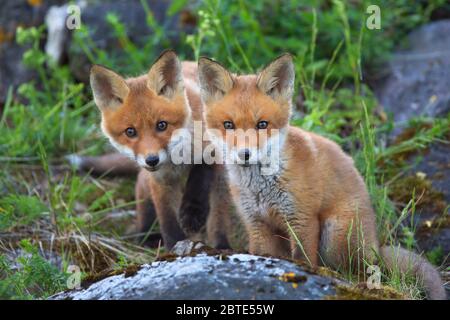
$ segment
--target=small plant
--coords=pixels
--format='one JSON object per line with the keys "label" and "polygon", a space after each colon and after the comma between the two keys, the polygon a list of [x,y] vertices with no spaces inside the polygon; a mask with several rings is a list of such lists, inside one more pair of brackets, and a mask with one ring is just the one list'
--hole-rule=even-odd
{"label": "small plant", "polygon": [[29,240],[23,239],[20,243],[20,247],[22,251],[21,255],[16,259],[13,267],[13,262],[9,261],[5,255],[0,255],[0,299],[23,299],[44,298],[59,291],[65,289],[65,285],[68,275],[57,268],[40,255],[37,247],[32,244]]}
{"label": "small plant", "polygon": [[437,266],[440,266],[444,261],[446,257],[444,255],[444,251],[441,245],[440,245],[430,250],[426,255],[427,259],[432,263]]}

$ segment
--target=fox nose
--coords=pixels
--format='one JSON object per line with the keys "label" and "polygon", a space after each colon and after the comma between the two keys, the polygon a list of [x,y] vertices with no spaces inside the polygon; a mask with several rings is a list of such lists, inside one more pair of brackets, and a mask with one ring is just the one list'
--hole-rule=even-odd
{"label": "fox nose", "polygon": [[249,149],[241,149],[240,151],[239,149],[238,155],[241,160],[243,160],[248,161],[250,158],[251,154]]}
{"label": "fox nose", "polygon": [[156,166],[159,162],[159,157],[156,155],[149,155],[145,160],[146,164],[152,167]]}

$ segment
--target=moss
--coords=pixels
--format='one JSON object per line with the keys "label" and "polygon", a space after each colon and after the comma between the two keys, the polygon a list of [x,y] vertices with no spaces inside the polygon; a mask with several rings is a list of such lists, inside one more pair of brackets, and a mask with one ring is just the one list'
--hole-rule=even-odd
{"label": "moss", "polygon": [[433,188],[431,181],[424,177],[418,174],[412,175],[396,180],[391,186],[389,192],[391,199],[406,204],[411,200],[411,196],[414,189],[417,201],[416,209],[426,208],[429,212],[440,214],[444,211],[447,205],[442,192],[440,192]]}
{"label": "moss", "polygon": [[171,262],[176,260],[179,256],[173,253],[169,252],[170,253],[166,253],[162,254],[155,259],[155,261],[166,261]]}
{"label": "moss", "polygon": [[432,234],[437,233],[442,229],[445,228],[450,228],[450,215],[446,215],[437,217],[433,217],[432,219],[428,220],[426,220],[417,228],[416,233],[418,237],[423,238],[429,238]]}
{"label": "moss", "polygon": [[332,296],[327,296],[326,299],[329,300],[403,300],[407,299],[407,297],[390,287],[383,286],[379,289],[368,289],[365,283],[360,283],[354,286],[350,286],[339,284],[336,285],[336,294]]}
{"label": "moss", "polygon": [[[399,135],[397,135],[392,144],[393,146],[402,144],[403,142],[407,142],[412,140],[417,137],[420,136],[421,132],[426,131],[432,129],[434,124],[429,122],[424,122],[407,128],[402,131]],[[429,149],[430,145],[423,149],[419,148],[410,149],[402,152],[396,153],[391,160],[393,160],[399,167],[403,166],[405,160],[409,159],[412,156],[418,154],[425,154]],[[450,130],[441,138],[449,141],[450,135]]]}
{"label": "moss", "polygon": [[218,259],[223,260],[229,260],[228,256],[236,252],[230,249],[224,249],[226,250],[221,249],[217,249],[206,246],[204,246],[198,249],[193,249],[189,255],[190,257],[196,256],[196,255],[201,253],[205,254],[209,256],[217,256]]}
{"label": "moss", "polygon": [[340,274],[338,272],[326,267],[319,267],[315,269],[315,272],[319,275],[326,277],[330,277],[338,279],[343,279],[343,276]]}
{"label": "moss", "polygon": [[124,277],[127,278],[135,275],[142,267],[143,266],[137,265],[131,265],[129,266],[123,270],[124,272]]}
{"label": "moss", "polygon": [[133,264],[121,269],[111,270],[112,269],[102,271],[102,272],[87,275],[83,280],[81,284],[82,288],[86,289],[94,283],[95,283],[104,279],[111,276],[121,275],[123,274],[125,278],[131,277],[132,276],[136,274],[142,267],[142,266]]}
{"label": "moss", "polygon": [[415,126],[411,126],[405,129],[398,135],[396,137],[392,144],[396,145],[399,144],[405,141],[411,140],[415,137],[417,136],[420,131],[428,129],[432,129],[433,125],[432,123],[428,123],[424,122],[419,124]]}

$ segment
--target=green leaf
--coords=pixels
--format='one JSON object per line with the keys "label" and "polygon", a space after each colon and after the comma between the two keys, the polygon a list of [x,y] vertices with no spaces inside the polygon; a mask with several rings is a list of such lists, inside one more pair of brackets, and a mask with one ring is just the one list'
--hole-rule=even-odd
{"label": "green leaf", "polygon": [[179,12],[180,10],[184,8],[188,1],[186,0],[173,0],[167,11],[168,16],[172,16]]}

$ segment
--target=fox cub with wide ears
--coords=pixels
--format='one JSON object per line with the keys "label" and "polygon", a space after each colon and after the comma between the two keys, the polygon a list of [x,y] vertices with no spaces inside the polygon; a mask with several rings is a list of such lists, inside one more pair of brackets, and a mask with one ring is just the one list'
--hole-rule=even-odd
{"label": "fox cub with wide ears", "polygon": [[[258,74],[238,76],[232,74],[216,61],[206,58],[199,59],[199,76],[202,99],[205,105],[205,119],[211,139],[224,155],[232,195],[249,237],[249,251],[254,254],[266,254],[303,260],[313,266],[321,264],[340,270],[364,272],[366,265],[382,262],[387,268],[398,268],[403,272],[411,271],[423,281],[429,297],[433,299],[445,299],[445,292],[438,272],[427,262],[417,255],[400,248],[380,247],[376,232],[375,216],[364,181],[356,169],[351,158],[345,154],[337,144],[323,137],[289,125],[294,89],[295,72],[292,55],[284,54],[273,61]],[[257,137],[242,139],[242,132],[254,132]]]}
{"label": "fox cub with wide ears", "polygon": [[[181,128],[191,136],[194,121],[202,121],[202,108],[197,77],[197,64],[192,62],[180,62],[174,51],[165,51],[154,63],[147,74],[134,78],[125,79],[113,71],[98,65],[91,67],[90,80],[95,102],[101,112],[101,127],[104,134],[118,151],[134,160],[141,168],[136,186],[137,216],[139,232],[147,232],[155,219],[155,210],[165,247],[169,249],[177,242],[187,237],[200,241],[209,210],[208,231],[211,245],[221,248],[228,247],[225,224],[227,217],[226,206],[217,204],[227,198],[227,189],[220,184],[223,169],[219,166],[209,166],[205,164],[194,164],[194,158],[188,163],[174,164],[171,158],[172,151],[183,143],[194,144],[193,139],[187,139],[179,133]],[[123,162],[122,171],[130,165],[119,156],[114,154],[96,159],[88,158],[87,165],[101,169],[108,167],[120,166],[119,162]],[[188,149],[194,148],[189,144]]]}

